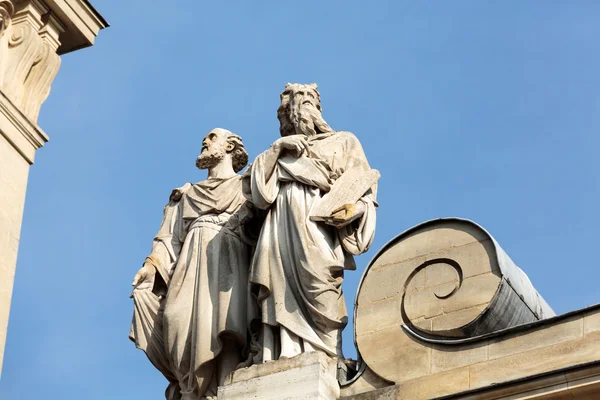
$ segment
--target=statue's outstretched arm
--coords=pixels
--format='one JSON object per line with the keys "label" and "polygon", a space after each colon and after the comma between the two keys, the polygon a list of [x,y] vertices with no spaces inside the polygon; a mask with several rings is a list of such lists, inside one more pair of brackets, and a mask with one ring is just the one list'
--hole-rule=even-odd
{"label": "statue's outstretched arm", "polygon": [[[146,258],[143,266],[136,275],[133,282],[133,286],[137,289],[166,289],[169,283],[171,274],[179,256],[184,239],[184,235],[181,198],[191,185],[187,184],[181,188],[175,189],[171,194],[169,203],[165,206],[163,218],[160,229],[153,241],[151,254]],[[160,282],[155,281],[158,276]]]}

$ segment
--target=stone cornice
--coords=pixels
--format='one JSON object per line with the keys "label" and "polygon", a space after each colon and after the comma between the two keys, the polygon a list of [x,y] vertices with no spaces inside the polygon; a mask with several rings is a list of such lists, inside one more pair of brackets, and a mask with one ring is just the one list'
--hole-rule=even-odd
{"label": "stone cornice", "polygon": [[46,0],[45,2],[48,6],[53,14],[57,17],[66,28],[64,33],[61,34],[60,39],[61,45],[56,52],[60,55],[93,45],[94,41],[100,30],[109,26],[108,22],[102,17],[88,1],[84,0]]}
{"label": "stone cornice", "polygon": [[32,122],[0,91],[0,132],[25,159],[29,164],[33,164],[36,150],[44,145],[49,139],[45,132],[36,124]]}

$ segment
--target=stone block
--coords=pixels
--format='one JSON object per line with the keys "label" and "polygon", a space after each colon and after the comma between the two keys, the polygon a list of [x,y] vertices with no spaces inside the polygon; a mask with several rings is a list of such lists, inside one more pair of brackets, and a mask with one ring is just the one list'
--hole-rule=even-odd
{"label": "stone block", "polygon": [[[386,381],[377,375],[367,366],[361,375],[352,383],[341,388],[341,398],[356,398],[350,396],[355,396],[362,393],[379,393],[379,389],[386,388],[393,388],[393,383]],[[377,398],[379,397],[358,397],[362,399]]]}
{"label": "stone block", "polygon": [[456,271],[453,267],[448,264],[442,263],[437,263],[428,266],[421,271],[425,274],[425,282],[424,287],[428,288],[437,287],[445,284],[450,283],[458,282],[458,276]]}
{"label": "stone block", "polygon": [[337,379],[337,360],[332,358],[321,352],[302,353],[294,358],[273,361],[238,370],[233,373],[230,383],[218,388],[218,400],[243,400],[247,399],[264,400],[303,400],[307,399],[322,400],[329,400],[338,399],[340,395],[340,389]]}
{"label": "stone block", "polygon": [[429,255],[428,258],[448,258],[454,260],[460,265],[463,274],[463,278],[467,278],[484,273],[493,272],[499,275],[500,273],[497,261],[495,248],[491,239],[468,243],[460,246],[455,246],[444,249]]}
{"label": "stone block", "polygon": [[392,386],[390,387],[383,388],[368,392],[343,397],[340,399],[347,400],[397,400],[398,386]]}
{"label": "stone block", "polygon": [[375,262],[374,266],[386,265],[390,263],[397,263],[402,261],[437,252],[442,250],[488,239],[483,231],[474,226],[462,224],[455,221],[440,221],[439,224],[420,229],[403,239],[403,241],[391,247]]}
{"label": "stone block", "polygon": [[485,304],[479,305],[454,312],[437,316],[431,319],[431,332],[442,332],[455,331],[456,328],[465,326],[481,315],[488,305],[486,302]]}
{"label": "stone block", "polygon": [[[464,279],[461,287],[448,298],[440,298],[449,290],[443,289],[441,294],[438,287],[427,287],[423,290],[407,294],[405,298],[405,308],[407,316],[413,323],[421,329],[429,330],[418,322],[419,319],[432,320],[436,321],[432,328],[436,331],[441,331],[457,329],[473,321],[489,303],[496,293],[501,278],[492,273],[488,273]],[[458,282],[451,284],[456,287]]]}
{"label": "stone block", "polygon": [[[442,297],[442,294],[437,292],[435,287],[411,294],[407,294],[405,305],[408,311],[410,302],[414,302],[414,307],[410,307],[416,314],[409,314],[409,317],[413,318],[421,316],[429,317],[444,313],[450,313],[473,307],[482,304],[488,304],[492,299],[497,290],[501,279],[492,273],[490,273],[468,278],[463,280],[462,286],[454,294],[447,298],[441,300],[438,296]],[[413,296],[419,298],[411,299]]]}
{"label": "stone block", "polygon": [[544,327],[534,331],[523,333],[517,333],[509,337],[504,337],[490,342],[489,347],[489,359],[491,360],[516,354],[521,353],[538,348],[555,345],[559,343],[583,337],[583,320],[579,317],[575,317],[550,328]]}
{"label": "stone block", "polygon": [[[600,353],[598,349],[598,344],[600,340],[600,332],[594,332],[582,338],[562,342],[542,348],[538,348],[504,357],[491,360],[470,366],[470,380],[472,389],[539,374],[563,368],[600,360]],[[547,329],[549,335],[555,334],[559,335],[562,329],[557,326]]]}
{"label": "stone block", "polygon": [[407,267],[399,266],[389,266],[381,268],[374,268],[370,269],[360,289],[360,293],[358,299],[360,304],[364,304],[383,300],[400,295],[403,291],[406,280],[412,271],[418,264],[413,263]]}
{"label": "stone block", "polygon": [[421,400],[432,399],[451,394],[462,392],[469,389],[469,371],[467,367],[462,369],[444,373],[436,374],[425,378],[417,379],[393,386],[341,398],[347,400]]}
{"label": "stone block", "polygon": [[401,310],[400,307],[401,297],[396,297],[382,301],[381,301],[364,305],[358,308],[355,321],[355,331],[357,335],[359,335],[378,330],[386,329],[392,327],[397,327],[402,324]]}
{"label": "stone block", "polygon": [[584,368],[578,369],[573,370],[565,372],[565,380],[568,382],[573,382],[589,378],[600,379],[600,365],[592,365]]}
{"label": "stone block", "polygon": [[389,380],[388,376],[395,377],[394,381],[397,383],[427,375],[430,373],[431,365],[431,350],[430,346],[419,342],[407,335],[400,326],[397,326],[386,329],[367,333],[363,335],[357,336],[358,349],[361,355],[367,364],[372,370],[381,375],[378,371],[384,371],[387,375],[382,377]]}
{"label": "stone block", "polygon": [[396,400],[423,400],[436,398],[450,394],[462,392],[469,389],[469,367],[462,368],[417,379],[404,383],[398,385]]}
{"label": "stone block", "polygon": [[0,372],[2,368],[3,351],[6,339],[10,308],[20,235],[22,219],[29,168],[29,164],[17,150],[3,135],[0,128],[0,226],[0,232]]}
{"label": "stone block", "polygon": [[554,396],[558,392],[563,391],[563,395],[567,389],[566,381],[564,374],[561,373],[530,380],[526,379],[517,383],[503,385],[498,387],[496,386],[491,387],[486,390],[481,392],[468,394],[456,398],[462,400],[487,400],[510,399],[536,399],[541,398],[548,399],[545,397],[536,397],[536,395],[542,395],[547,392],[553,393]]}
{"label": "stone block", "polygon": [[461,246],[454,246],[440,251],[422,254],[416,257],[408,259],[394,258],[389,255],[390,249],[384,255],[387,260],[385,265],[381,264],[378,259],[369,270],[361,287],[359,301],[364,302],[373,302],[400,295],[404,292],[404,286],[408,294],[429,287],[436,287],[440,295],[446,294],[441,286],[445,284],[451,291],[454,286],[453,282],[458,282],[458,274],[451,266],[441,263],[431,265],[418,272],[407,282],[410,275],[414,270],[426,261],[437,258],[448,258],[457,262],[460,266],[464,280],[492,272],[499,277],[499,269],[496,261],[493,257],[494,248],[490,239],[482,242],[474,242]]}
{"label": "stone block", "polygon": [[487,345],[487,341],[483,341],[483,342],[471,345],[451,346],[434,346],[431,353],[432,367],[432,373],[442,372],[482,362],[487,360],[487,354],[488,350]]}
{"label": "stone block", "polygon": [[600,367],[597,367],[587,368],[581,371],[570,372],[565,374],[566,376],[568,390],[574,399],[584,399],[595,400],[600,397]]}
{"label": "stone block", "polygon": [[600,308],[592,311],[587,312],[584,316],[584,335],[586,335],[593,332],[600,331]]}

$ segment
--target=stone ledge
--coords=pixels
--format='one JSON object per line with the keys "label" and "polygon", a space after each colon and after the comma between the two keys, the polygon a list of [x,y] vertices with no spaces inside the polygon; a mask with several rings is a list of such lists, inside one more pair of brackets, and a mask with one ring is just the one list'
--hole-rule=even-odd
{"label": "stone ledge", "polygon": [[[462,400],[476,400],[525,399],[531,400],[538,399],[543,400],[584,399],[595,399],[600,398],[600,361],[580,365],[547,373],[506,382],[488,387],[456,393],[440,397],[433,396],[421,387],[416,392],[413,387],[408,388],[404,385],[397,385],[351,396],[342,397],[343,400],[392,400],[407,399]],[[428,380],[430,387],[438,384],[436,377],[432,377]]]}
{"label": "stone ledge", "polygon": [[324,353],[320,352],[311,352],[307,353],[303,353],[293,358],[277,360],[255,365],[237,370],[234,373],[231,382],[232,383],[248,380],[296,368],[300,368],[306,366],[319,363],[328,366],[332,363],[336,369],[337,367],[337,360],[332,359]]}
{"label": "stone ledge", "polygon": [[340,389],[336,376],[337,372],[337,359],[330,358],[326,354],[319,352],[304,353],[290,359],[286,359],[264,363],[241,369],[234,372],[229,383],[218,388],[218,400],[239,400],[244,399],[267,400],[275,400],[279,399],[298,400],[304,399],[327,400],[339,399]]}
{"label": "stone ledge", "polygon": [[61,44],[57,52],[60,55],[93,45],[94,41],[100,30],[109,26],[108,22],[101,15],[92,5],[88,0],[44,0],[48,6],[66,28],[65,32],[60,37]]}
{"label": "stone ledge", "polygon": [[36,150],[44,145],[49,139],[42,129],[28,118],[0,91],[0,132],[17,151],[29,164],[33,164]]}

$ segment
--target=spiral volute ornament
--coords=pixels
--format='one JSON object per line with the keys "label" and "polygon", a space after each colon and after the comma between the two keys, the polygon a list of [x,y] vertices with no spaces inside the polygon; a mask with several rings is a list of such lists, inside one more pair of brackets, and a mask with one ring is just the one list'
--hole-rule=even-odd
{"label": "spiral volute ornament", "polygon": [[416,364],[426,369],[428,364],[428,346],[442,343],[450,346],[454,343],[476,342],[480,336],[555,315],[553,311],[535,290],[527,277],[510,259],[490,234],[473,222],[455,217],[424,222],[399,235],[382,248],[367,267],[361,280],[355,303],[355,340],[358,351],[367,367],[378,376],[392,382],[407,376]]}
{"label": "spiral volute ornament", "polygon": [[6,29],[7,30],[11,23],[12,16],[14,12],[14,7],[11,1],[0,1],[0,35],[2,35]]}

